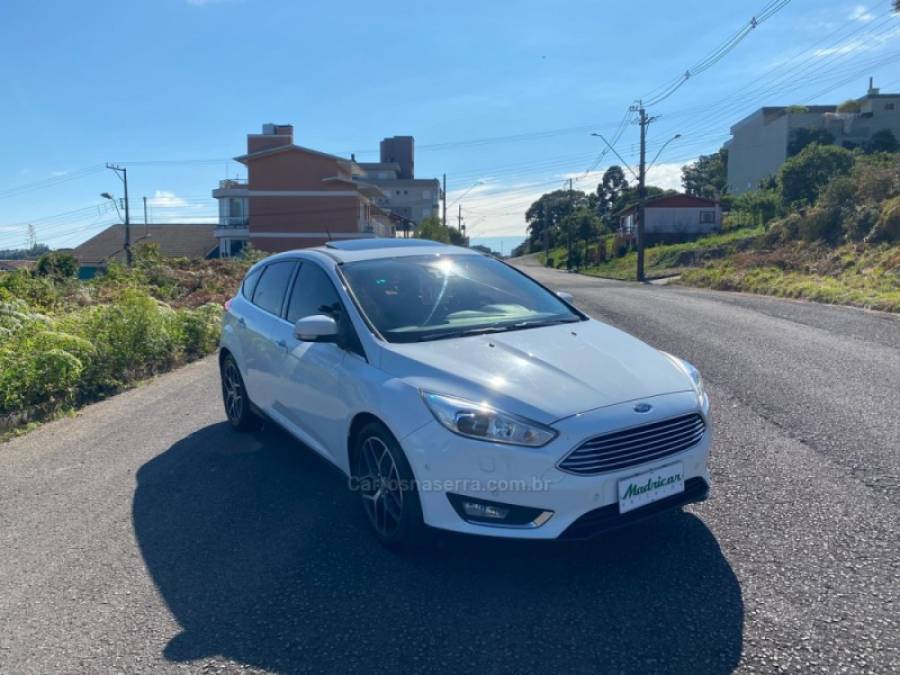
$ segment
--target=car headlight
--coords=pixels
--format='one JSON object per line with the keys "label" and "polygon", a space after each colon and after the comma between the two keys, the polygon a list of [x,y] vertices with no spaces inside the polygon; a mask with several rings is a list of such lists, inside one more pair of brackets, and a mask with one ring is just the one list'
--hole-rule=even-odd
{"label": "car headlight", "polygon": [[703,379],[698,369],[687,361],[670,354],[662,352],[667,356],[689,376],[692,382],[697,395],[703,409],[708,411],[709,399],[705,391]]}
{"label": "car headlight", "polygon": [[435,418],[451,432],[470,438],[491,442],[533,447],[543,446],[557,436],[556,431],[537,422],[497,410],[486,404],[434,393],[422,392],[423,399]]}

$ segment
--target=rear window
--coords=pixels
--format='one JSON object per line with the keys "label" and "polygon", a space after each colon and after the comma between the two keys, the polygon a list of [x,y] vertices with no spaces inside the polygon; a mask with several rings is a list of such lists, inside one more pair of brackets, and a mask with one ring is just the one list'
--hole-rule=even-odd
{"label": "rear window", "polygon": [[263,268],[259,268],[248,274],[244,280],[242,286],[242,293],[248,300],[252,300],[253,295],[256,285],[259,280]]}
{"label": "rear window", "polygon": [[270,263],[262,273],[253,292],[252,302],[264,310],[276,315],[280,315],[283,301],[287,287],[295,266],[293,261]]}

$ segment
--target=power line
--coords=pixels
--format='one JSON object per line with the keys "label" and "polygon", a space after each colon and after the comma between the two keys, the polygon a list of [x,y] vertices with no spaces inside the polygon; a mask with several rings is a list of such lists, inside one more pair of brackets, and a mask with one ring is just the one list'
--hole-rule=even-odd
{"label": "power line", "polygon": [[38,190],[44,189],[85,177],[89,175],[102,172],[104,169],[104,165],[91,165],[93,166],[83,168],[57,176],[44,179],[27,184],[5,189],[0,191],[0,199],[12,197]]}
{"label": "power line", "polygon": [[673,94],[691,78],[703,73],[721,60],[739,44],[756,28],[786,6],[792,0],[773,0],[764,7],[741,28],[709,55],[686,70],[684,74],[674,80],[669,86],[659,93],[651,97],[644,97],[643,106],[653,106],[668,98]]}

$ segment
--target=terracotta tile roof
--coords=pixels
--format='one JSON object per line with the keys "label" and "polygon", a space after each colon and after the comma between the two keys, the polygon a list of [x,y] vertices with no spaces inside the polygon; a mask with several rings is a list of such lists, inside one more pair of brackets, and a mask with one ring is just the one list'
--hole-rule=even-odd
{"label": "terracotta tile roof", "polygon": [[[159,245],[162,255],[168,257],[184,257],[196,259],[206,258],[217,249],[218,243],[214,235],[215,224],[179,224],[168,223],[164,224],[135,224],[131,225],[132,247],[148,242]],[[101,232],[73,249],[72,253],[82,265],[101,264],[110,260],[125,261],[124,244],[124,224],[116,224]]]}
{"label": "terracotta tile roof", "polygon": [[33,269],[37,262],[33,260],[0,260],[0,271],[13,271],[17,269]]}

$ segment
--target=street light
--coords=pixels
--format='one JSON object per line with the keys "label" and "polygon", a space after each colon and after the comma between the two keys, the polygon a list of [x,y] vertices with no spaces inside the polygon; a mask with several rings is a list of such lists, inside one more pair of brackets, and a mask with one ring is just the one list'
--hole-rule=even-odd
{"label": "street light", "polygon": [[122,219],[117,202],[113,196],[113,195],[108,192],[104,192],[99,195],[106,199],[111,200],[117,212],[120,221]]}
{"label": "street light", "polygon": [[647,170],[649,171],[653,166],[665,148],[672,142],[682,137],[680,133],[676,134],[662,145],[651,162]]}
{"label": "street light", "polygon": [[486,182],[483,180],[478,180],[469,187],[450,204],[451,207],[458,202],[476,187],[484,184]]}
{"label": "street light", "polygon": [[606,139],[603,135],[595,132],[591,133],[591,137],[592,136],[600,138],[606,145],[616,156],[621,161],[624,166],[635,178],[635,179],[639,179],[639,177],[623,158],[619,154],[616,150]]}

